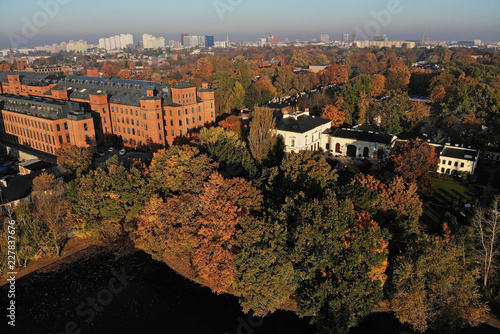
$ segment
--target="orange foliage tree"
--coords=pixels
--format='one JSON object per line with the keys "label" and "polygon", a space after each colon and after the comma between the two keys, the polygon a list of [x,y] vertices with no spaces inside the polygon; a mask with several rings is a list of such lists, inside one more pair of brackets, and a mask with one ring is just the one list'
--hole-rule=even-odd
{"label": "orange foliage tree", "polygon": [[235,132],[239,135],[241,136],[242,134],[243,128],[243,124],[240,117],[234,116],[230,116],[227,118],[219,122],[219,126],[223,127],[225,129],[231,130]]}
{"label": "orange foliage tree", "polygon": [[347,69],[339,65],[335,64],[331,65],[326,69],[319,72],[318,75],[320,79],[321,84],[325,85],[334,84],[338,84],[346,82],[348,79],[348,73]]}
{"label": "orange foliage tree", "polygon": [[433,192],[433,185],[430,176],[430,172],[436,172],[439,163],[439,159],[433,147],[419,138],[415,139],[412,139],[400,146],[395,148],[389,158],[393,165],[394,172],[402,177],[408,182],[417,184],[420,190]]}
{"label": "orange foliage tree", "polygon": [[332,120],[332,125],[333,127],[337,127],[343,124],[346,118],[345,113],[341,111],[336,107],[333,105],[327,105],[323,108],[322,117],[324,118]]}

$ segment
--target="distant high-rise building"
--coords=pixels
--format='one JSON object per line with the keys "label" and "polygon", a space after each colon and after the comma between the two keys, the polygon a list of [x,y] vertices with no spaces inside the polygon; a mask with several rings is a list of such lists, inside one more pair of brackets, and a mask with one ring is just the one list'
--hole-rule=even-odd
{"label": "distant high-rise building", "polygon": [[214,36],[205,36],[205,47],[213,47],[215,44]]}
{"label": "distant high-rise building", "polygon": [[109,50],[123,49],[130,45],[134,45],[133,35],[129,34],[120,34],[122,35],[118,35],[107,38],[100,38],[99,41],[99,47],[104,49]]}
{"label": "distant high-rise building", "polygon": [[482,45],[482,40],[477,39],[475,40],[474,41],[474,45],[478,46]]}
{"label": "distant high-rise building", "polygon": [[185,37],[191,35],[188,33],[181,33],[181,42],[183,46],[184,44],[184,39]]}
{"label": "distant high-rise building", "polygon": [[354,42],[358,41],[359,40],[358,38],[358,34],[356,31],[352,36],[352,37],[351,41]]}
{"label": "distant high-rise building", "polygon": [[325,43],[329,43],[330,39],[329,35],[327,34],[321,34],[320,37],[320,41]]}
{"label": "distant high-rise building", "polygon": [[[193,36],[187,35],[189,36],[184,36],[183,43],[184,46],[189,48],[193,48],[199,46],[200,44],[200,37],[198,36]],[[204,35],[203,37],[203,44],[204,42]]]}
{"label": "distant high-rise building", "polygon": [[144,50],[145,49],[151,49],[164,48],[165,46],[165,38],[163,37],[157,37],[147,34],[143,34],[143,39],[142,41]]}
{"label": "distant high-rise building", "polygon": [[267,39],[267,44],[271,46],[275,46],[278,42],[278,36],[276,35],[269,35]]}
{"label": "distant high-rise building", "polygon": [[70,40],[66,46],[66,51],[71,52],[69,51],[81,52],[85,52],[88,50],[88,46],[86,41],[81,40],[77,41]]}
{"label": "distant high-rise building", "polygon": [[349,43],[350,39],[349,40],[350,35],[348,33],[344,33],[342,37],[342,42],[345,43]]}

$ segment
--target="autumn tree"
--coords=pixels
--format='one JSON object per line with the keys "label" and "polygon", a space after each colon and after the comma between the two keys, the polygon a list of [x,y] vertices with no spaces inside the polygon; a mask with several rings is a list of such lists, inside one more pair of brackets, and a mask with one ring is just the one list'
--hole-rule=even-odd
{"label": "autumn tree", "polygon": [[236,133],[240,136],[242,136],[243,128],[243,124],[241,118],[237,116],[230,116],[225,119],[219,122],[219,126],[227,130],[230,130]]}
{"label": "autumn tree", "polygon": [[316,324],[320,333],[347,333],[349,328],[356,326],[363,317],[371,313],[372,309],[382,298],[382,289],[386,279],[384,273],[387,266],[387,234],[379,228],[378,224],[365,215],[356,216],[351,202],[338,200],[332,194],[323,200],[315,200],[302,204],[298,211],[300,215],[297,220],[297,228],[294,234],[294,244],[293,261],[298,281],[297,296],[298,312],[299,316],[312,316],[312,323]]}
{"label": "autumn tree", "polygon": [[423,332],[430,328],[448,332],[458,329],[464,326],[477,326],[488,309],[486,305],[482,303],[475,276],[461,261],[461,251],[454,243],[436,236],[423,236],[403,255],[396,258],[394,273],[392,279],[395,290],[392,300],[392,307],[396,316],[401,322],[410,324],[416,331]]}
{"label": "autumn tree", "polygon": [[393,235],[393,241],[391,245],[398,249],[405,243],[421,233],[421,229],[419,221],[423,211],[422,202],[418,194],[418,189],[416,185],[412,183],[408,183],[398,176],[386,183],[379,180],[373,176],[360,174],[356,176],[350,185],[343,188],[342,193],[345,198],[352,200],[356,209],[369,212],[373,218],[377,221]]}
{"label": "autumn tree", "polygon": [[348,72],[346,68],[342,66],[336,64],[328,65],[328,68],[319,72],[318,76],[322,85],[339,84],[346,82],[348,79]]}
{"label": "autumn tree", "polygon": [[406,114],[406,121],[408,122],[409,126],[410,129],[414,129],[417,125],[426,120],[430,115],[430,109],[425,103],[417,101],[415,101],[411,103],[411,105],[410,109]]}
{"label": "autumn tree", "polygon": [[391,68],[387,77],[386,84],[386,90],[396,90],[407,91],[410,81],[411,75],[410,71],[407,66],[400,66],[396,68]]}
{"label": "autumn tree", "polygon": [[254,217],[250,217],[240,220],[240,228],[236,234],[236,243],[237,251],[234,258],[237,275],[237,293],[239,297],[239,301],[245,313],[252,311],[259,316],[264,316],[277,310],[290,300],[296,289],[295,274],[289,253],[289,248],[287,244],[287,228],[271,217],[258,218]]}
{"label": "autumn tree", "polygon": [[336,127],[337,127],[343,124],[345,120],[345,114],[338,109],[338,108],[333,105],[326,105],[323,109],[323,111],[321,117],[324,118],[332,120],[331,126]]}
{"label": "autumn tree", "polygon": [[67,201],[65,197],[66,190],[66,186],[61,179],[56,179],[53,174],[43,173],[33,180],[32,200],[34,208],[34,213],[39,222],[44,225],[51,240],[52,245],[55,250],[55,254],[59,256],[63,245],[66,239],[66,234],[70,228],[70,222],[65,219],[67,207]]}
{"label": "autumn tree", "polygon": [[254,116],[250,124],[250,133],[248,139],[250,150],[254,158],[261,164],[268,158],[269,153],[276,144],[277,137],[273,130],[275,126],[275,121],[273,113],[270,109],[258,109],[254,111]]}
{"label": "autumn tree", "polygon": [[433,191],[433,185],[430,176],[430,172],[436,172],[439,163],[439,159],[433,147],[419,138],[416,139],[412,139],[401,145],[395,148],[389,158],[394,168],[394,172],[408,182],[412,183],[416,183],[421,191]]}
{"label": "autumn tree", "polygon": [[192,261],[199,274],[216,293],[227,292],[229,288],[236,284],[236,272],[233,257],[234,252],[236,227],[242,219],[248,218],[251,212],[261,208],[262,197],[257,189],[251,186],[249,182],[241,178],[225,179],[219,174],[213,174],[207,184],[199,199],[199,217],[197,217],[200,227],[196,234],[195,248]]}
{"label": "autumn tree", "polygon": [[245,141],[242,140],[238,134],[232,131],[221,128],[216,128],[206,129],[201,129],[200,136],[200,150],[219,163],[221,171],[227,176],[235,176],[248,177],[252,178],[256,176],[258,171],[255,163]]}
{"label": "autumn tree", "polygon": [[198,148],[187,146],[173,146],[165,150],[161,150],[155,153],[149,169],[149,190],[160,195],[160,196],[167,197],[171,195],[187,192],[196,194],[201,192],[204,184],[212,173],[219,166],[205,154],[201,154]]}
{"label": "autumn tree", "polygon": [[500,252],[500,196],[496,195],[493,199],[490,208],[486,209],[478,208],[475,213],[472,223],[475,230],[475,235],[477,247],[476,248],[481,258],[482,264],[483,284],[486,288],[488,284],[488,280],[491,274],[495,272],[495,266],[496,260]]}
{"label": "autumn tree", "polygon": [[385,92],[386,80],[386,79],[383,75],[379,74],[378,74],[374,76],[373,76],[369,94],[369,96],[373,97],[380,96]]}
{"label": "autumn tree", "polygon": [[65,171],[77,176],[90,170],[92,163],[92,156],[88,149],[79,147],[72,145],[64,145],[56,151],[57,159],[57,164],[62,167]]}

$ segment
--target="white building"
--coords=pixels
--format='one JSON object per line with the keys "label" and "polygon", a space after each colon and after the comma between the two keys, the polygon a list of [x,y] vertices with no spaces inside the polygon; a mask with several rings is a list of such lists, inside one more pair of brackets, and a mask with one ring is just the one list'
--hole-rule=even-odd
{"label": "white building", "polygon": [[312,116],[310,116],[308,112],[300,112],[302,113],[285,114],[281,117],[277,117],[276,121],[275,130],[277,134],[283,137],[285,145],[285,152],[289,153],[293,152],[297,152],[301,150],[318,150],[321,146],[321,141],[322,133],[331,128],[331,120]]}
{"label": "white building", "polygon": [[165,46],[165,38],[163,37],[156,37],[152,35],[147,34],[143,34],[143,48],[146,49],[151,49],[164,48]]}
{"label": "white building", "polygon": [[438,172],[444,174],[450,174],[454,171],[463,172],[474,174],[477,167],[479,152],[480,151],[468,148],[464,148],[457,145],[453,146],[446,144],[440,153],[440,163],[438,167]]}
{"label": "white building", "polygon": [[66,51],[71,52],[69,51],[81,52],[85,52],[88,50],[88,46],[87,42],[82,40],[76,41],[71,40],[67,43],[66,47]]}
{"label": "white building", "polygon": [[388,156],[394,144],[397,137],[392,135],[387,135],[372,131],[365,131],[357,129],[345,128],[333,128],[329,131],[323,133],[321,144],[321,148],[326,152],[333,154],[334,156],[338,156],[356,158],[361,158],[380,159]]}
{"label": "white building", "polygon": [[133,35],[129,34],[120,34],[122,35],[118,35],[112,36],[108,38],[100,38],[99,41],[99,48],[103,48],[107,50],[110,50],[123,49],[130,45],[134,45]]}

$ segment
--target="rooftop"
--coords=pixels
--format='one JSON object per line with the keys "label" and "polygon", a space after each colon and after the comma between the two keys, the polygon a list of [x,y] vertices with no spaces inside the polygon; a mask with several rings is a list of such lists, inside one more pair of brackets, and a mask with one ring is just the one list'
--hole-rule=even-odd
{"label": "rooftop", "polygon": [[333,137],[343,138],[348,139],[352,139],[369,142],[375,142],[384,144],[389,145],[393,140],[394,136],[390,135],[381,134],[377,132],[343,128],[337,128],[331,130],[330,135]]}
{"label": "rooftop", "polygon": [[315,128],[326,124],[331,123],[331,120],[317,117],[313,117],[308,115],[302,115],[297,117],[277,118],[275,128],[278,130],[299,133],[304,133],[309,131]]}
{"label": "rooftop", "polygon": [[478,155],[478,151],[477,150],[461,148],[462,147],[453,147],[445,146],[442,152],[441,153],[441,157],[446,157],[459,159],[471,161],[475,161],[476,160]]}

